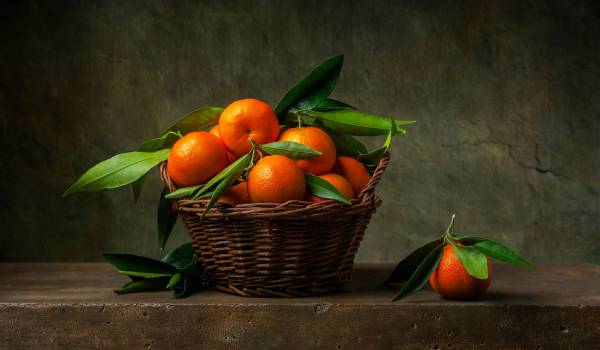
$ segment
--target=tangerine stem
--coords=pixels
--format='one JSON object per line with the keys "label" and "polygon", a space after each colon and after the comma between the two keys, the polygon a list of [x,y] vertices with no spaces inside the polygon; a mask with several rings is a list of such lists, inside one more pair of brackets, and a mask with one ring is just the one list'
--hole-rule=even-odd
{"label": "tangerine stem", "polygon": [[449,224],[445,232],[445,235],[449,235],[453,232],[455,217],[457,216],[454,214],[453,213]]}

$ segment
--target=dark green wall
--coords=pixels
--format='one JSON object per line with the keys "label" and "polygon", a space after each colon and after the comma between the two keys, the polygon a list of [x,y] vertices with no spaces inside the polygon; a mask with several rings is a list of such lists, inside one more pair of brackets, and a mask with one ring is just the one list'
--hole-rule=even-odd
{"label": "dark green wall", "polygon": [[[458,213],[457,230],[505,240],[532,260],[574,260],[600,263],[600,98],[600,7],[593,1],[119,1],[21,1],[0,3],[0,73],[1,161],[0,260],[98,260],[100,251],[124,251],[156,255],[155,210],[160,184],[156,173],[148,182],[139,204],[133,205],[126,189],[61,198],[61,192],[90,166],[119,152],[133,149],[184,114],[200,106],[221,105],[242,97],[257,97],[273,103],[314,64],[334,54],[345,53],[346,63],[335,96],[370,112],[419,120],[405,137],[398,138],[392,148],[393,161],[378,190],[385,203],[375,216],[358,255],[361,261],[396,261],[410,250],[434,238],[444,228],[452,212]],[[186,239],[180,226],[170,247]]]}

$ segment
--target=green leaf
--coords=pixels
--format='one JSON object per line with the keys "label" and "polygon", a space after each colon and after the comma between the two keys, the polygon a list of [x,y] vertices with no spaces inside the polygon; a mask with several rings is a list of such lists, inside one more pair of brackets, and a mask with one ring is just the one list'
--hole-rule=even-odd
{"label": "green leaf", "polygon": [[305,177],[307,185],[311,193],[316,196],[327,199],[331,199],[339,201],[345,204],[351,205],[351,201],[340,192],[331,184],[325,180],[317,176],[311,174],[305,173]]}
{"label": "green leaf", "polygon": [[220,197],[223,192],[227,189],[238,179],[249,164],[250,160],[250,155],[247,155],[242,158],[246,158],[246,161],[238,164],[238,166],[230,170],[230,171],[225,177],[217,186],[212,193],[211,197],[204,210],[203,215],[207,213],[216,203]]}
{"label": "green leaf", "polygon": [[181,282],[182,278],[183,278],[182,274],[178,272],[174,275],[171,278],[168,282],[166,288],[171,289],[172,289]]}
{"label": "green leaf", "polygon": [[175,133],[171,132],[166,132],[166,133],[157,138],[152,139],[144,142],[143,144],[138,147],[138,151],[143,152],[152,152],[161,149],[168,147],[163,147],[168,138],[173,138],[173,142],[169,142],[172,144],[179,138]]}
{"label": "green leaf", "polygon": [[78,180],[65,191],[63,197],[70,195],[77,192],[90,191],[119,187],[133,182],[141,177],[152,168],[168,158],[170,149],[164,149],[154,152],[132,152],[119,154],[96,165],[83,174]]}
{"label": "green leaf", "polygon": [[173,286],[174,293],[177,298],[180,298],[188,296],[193,293],[207,288],[209,284],[209,280],[207,276],[198,266],[199,265],[194,265],[193,271],[189,271],[185,276],[183,281]]}
{"label": "green leaf", "polygon": [[[342,109],[344,110],[320,111],[310,111],[306,114],[312,117],[319,118],[325,126],[347,135],[362,136],[374,136],[387,134],[389,130],[389,117],[378,116],[351,109]],[[394,120],[397,132],[405,134],[406,131],[400,127],[402,125],[415,123],[415,121]]]}
{"label": "green leaf", "polygon": [[191,264],[196,263],[196,254],[190,241],[180,246],[172,251],[162,259],[162,261],[169,264],[174,266],[178,269],[185,269]]}
{"label": "green leaf", "polygon": [[141,194],[142,189],[145,181],[146,175],[145,173],[143,176],[131,183],[131,190],[132,196],[134,203],[138,203],[137,202]]}
{"label": "green leaf", "polygon": [[161,261],[152,259],[145,257],[129,254],[103,253],[103,256],[116,268],[119,273],[132,276],[147,278],[166,277],[170,277],[178,271],[171,265]]}
{"label": "green leaf", "polygon": [[175,285],[173,287],[174,292],[176,297],[179,298],[186,297],[190,295],[195,291],[193,287],[194,283],[193,279],[188,278],[184,278],[182,282]]}
{"label": "green leaf", "polygon": [[115,293],[120,294],[124,294],[140,292],[158,291],[162,290],[166,290],[166,286],[170,278],[152,278],[150,279],[142,279],[131,281],[127,283],[120,288],[114,290]]}
{"label": "green leaf", "polygon": [[280,117],[284,115],[292,107],[299,109],[311,109],[318,102],[319,98],[324,98],[330,95],[334,88],[339,77],[343,62],[343,56],[336,56],[325,61],[314,68],[309,74],[286,93],[275,109],[275,114]]}
{"label": "green leaf", "polygon": [[393,137],[397,132],[397,128],[391,117],[389,120],[389,127],[388,134],[385,141],[383,146],[367,154],[360,155],[356,158],[369,166],[376,166],[379,162],[382,157],[387,153],[390,147]]}
{"label": "green leaf", "polygon": [[173,210],[172,204],[172,200],[164,197],[169,192],[165,187],[161,193],[158,206],[157,213],[157,223],[159,246],[162,249],[164,249],[165,245],[176,222],[179,213],[175,210]]}
{"label": "green leaf", "polygon": [[506,246],[498,242],[478,237],[460,237],[456,239],[465,244],[469,245],[488,256],[495,259],[515,264],[526,265],[531,265],[529,261],[528,261]]}
{"label": "green leaf", "polygon": [[335,144],[338,155],[347,155],[355,157],[368,152],[367,149],[362,142],[352,136],[343,134],[332,129],[324,126],[318,126],[321,128],[328,134]]}
{"label": "green leaf", "polygon": [[432,249],[420,263],[408,280],[402,287],[398,294],[394,297],[392,301],[396,301],[408,295],[421,289],[427,282],[431,274],[437,267],[442,254],[443,244],[439,244],[434,248]]}
{"label": "green leaf", "polygon": [[192,199],[197,199],[205,193],[211,190],[216,185],[229,176],[233,173],[235,173],[241,170],[242,171],[247,167],[250,160],[250,152],[244,156],[239,158],[219,173],[216,175],[199,189],[195,193]]}
{"label": "green leaf", "polygon": [[306,100],[302,100],[291,108],[290,107],[290,112],[306,111],[311,110],[324,111],[328,111],[340,109],[356,109],[348,104],[334,99],[325,97],[325,98],[317,96]]}
{"label": "green leaf", "polygon": [[456,255],[469,274],[474,277],[480,279],[488,279],[488,261],[486,255],[471,246],[460,246],[453,243],[453,248]]}
{"label": "green leaf", "polygon": [[404,282],[408,280],[420,264],[430,252],[437,248],[441,244],[443,244],[443,239],[441,238],[434,241],[430,242],[414,251],[400,262],[385,282],[386,286],[387,285],[394,283]]}
{"label": "green leaf", "polygon": [[293,159],[301,159],[310,158],[321,155],[321,152],[315,150],[309,147],[302,144],[296,142],[286,141],[279,141],[261,145],[259,147],[266,152],[272,155],[283,155]]}
{"label": "green leaf", "polygon": [[190,196],[197,190],[203,186],[204,185],[195,185],[197,186],[193,186],[180,188],[172,192],[165,195],[165,198],[170,199],[177,199]]}
{"label": "green leaf", "polygon": [[[217,124],[223,108],[219,107],[207,107],[195,110],[189,113],[162,133],[161,137],[170,132],[178,132],[183,135],[193,131],[198,131],[212,126]],[[162,143],[162,147],[169,147],[177,140],[175,139],[167,138],[166,142]]]}
{"label": "green leaf", "polygon": [[[171,136],[171,134],[166,134],[161,137],[149,140],[145,142],[138,148],[138,152],[152,152],[161,149],[163,144],[167,138]],[[132,183],[131,186],[132,194],[134,203],[137,203],[143,187],[145,181],[146,173],[144,175]]]}

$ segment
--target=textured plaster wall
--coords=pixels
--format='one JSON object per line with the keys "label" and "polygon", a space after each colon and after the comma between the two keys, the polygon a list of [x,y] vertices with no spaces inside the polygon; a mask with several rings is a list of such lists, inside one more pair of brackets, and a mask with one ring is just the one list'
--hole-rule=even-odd
{"label": "textured plaster wall", "polygon": [[[334,96],[371,112],[419,120],[406,136],[396,140],[392,148],[393,161],[378,190],[385,203],[375,216],[358,255],[361,261],[396,261],[412,249],[434,238],[444,228],[452,212],[458,213],[457,230],[502,239],[534,261],[586,261],[600,263],[600,5],[593,1],[339,1],[17,1],[0,3],[0,162],[1,168],[0,261],[98,260],[100,251],[125,251],[158,256],[154,214],[160,185],[156,172],[147,183],[139,204],[132,205],[127,189],[86,194],[63,199],[59,195],[88,167],[119,152],[131,150],[187,112],[201,106],[225,104],[240,97],[257,97],[275,104],[287,88],[323,58],[344,52],[347,62]],[[170,247],[187,239],[179,226]]]}

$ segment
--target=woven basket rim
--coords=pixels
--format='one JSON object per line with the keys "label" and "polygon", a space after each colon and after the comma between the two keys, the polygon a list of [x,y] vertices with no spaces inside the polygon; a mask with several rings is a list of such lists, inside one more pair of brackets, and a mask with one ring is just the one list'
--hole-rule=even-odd
{"label": "woven basket rim", "polygon": [[[237,216],[250,214],[261,216],[261,214],[267,215],[271,217],[276,216],[285,216],[311,213],[326,212],[330,215],[336,211],[354,211],[372,205],[379,206],[381,202],[379,198],[374,192],[390,160],[389,151],[381,158],[366,187],[355,198],[351,199],[352,205],[347,205],[335,200],[327,200],[318,203],[314,203],[302,200],[292,200],[282,203],[246,203],[234,205],[226,204],[219,202],[204,215],[207,218],[226,215],[229,216]],[[195,213],[203,211],[210,199],[204,199],[192,200],[188,198],[182,198],[174,201],[174,209]],[[161,163],[160,169],[161,179],[163,183],[169,192],[173,192],[178,188],[170,178],[167,172],[167,161]]]}

